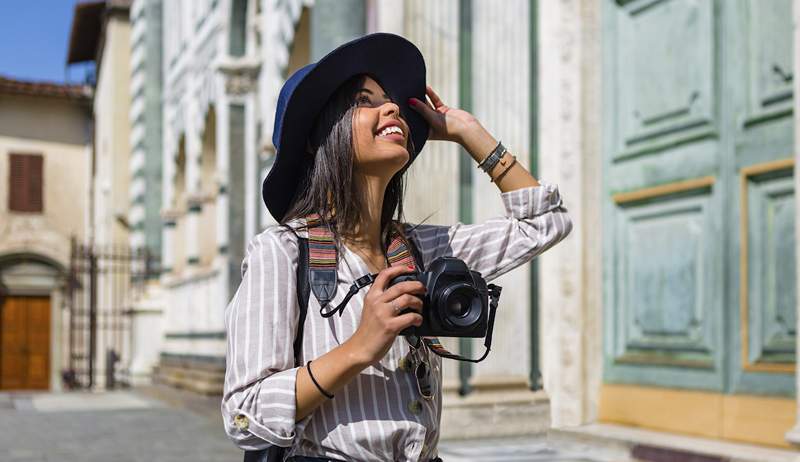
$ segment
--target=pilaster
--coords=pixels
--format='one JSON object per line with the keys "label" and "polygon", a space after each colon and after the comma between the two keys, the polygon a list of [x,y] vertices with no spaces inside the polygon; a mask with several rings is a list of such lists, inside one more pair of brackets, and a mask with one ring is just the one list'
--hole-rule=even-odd
{"label": "pilaster", "polygon": [[600,222],[602,179],[599,107],[601,65],[600,56],[600,2],[589,0],[567,0],[558,2],[538,1],[539,51],[539,138],[538,161],[540,179],[558,184],[574,226],[570,236],[540,257],[539,276],[544,387],[551,399],[553,427],[578,425],[595,419],[601,378],[602,325],[601,306],[602,283]]}
{"label": "pilaster", "polygon": [[161,211],[162,227],[162,274],[167,274],[171,272],[175,265],[174,257],[175,237],[176,226],[179,214],[176,210],[166,209]]}

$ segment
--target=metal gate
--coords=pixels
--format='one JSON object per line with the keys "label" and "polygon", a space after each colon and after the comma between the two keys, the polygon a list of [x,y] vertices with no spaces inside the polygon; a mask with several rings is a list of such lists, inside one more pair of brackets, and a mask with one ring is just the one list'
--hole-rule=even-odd
{"label": "metal gate", "polygon": [[132,249],[128,246],[116,245],[90,246],[72,240],[70,270],[66,299],[68,324],[68,364],[61,374],[66,388],[98,388],[101,384],[106,388],[114,388],[117,384],[126,385],[127,368],[131,358],[131,304],[143,294],[146,283],[151,276],[156,275],[155,261],[145,249]]}

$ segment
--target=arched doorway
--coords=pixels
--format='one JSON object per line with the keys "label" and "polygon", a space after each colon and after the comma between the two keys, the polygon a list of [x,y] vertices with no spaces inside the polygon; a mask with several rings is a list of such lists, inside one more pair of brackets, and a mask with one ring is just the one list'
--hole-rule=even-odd
{"label": "arched doorway", "polygon": [[59,337],[53,328],[58,311],[54,309],[61,284],[63,272],[59,265],[44,257],[33,255],[16,255],[0,257],[0,390],[23,390],[50,389],[54,363],[54,339]]}

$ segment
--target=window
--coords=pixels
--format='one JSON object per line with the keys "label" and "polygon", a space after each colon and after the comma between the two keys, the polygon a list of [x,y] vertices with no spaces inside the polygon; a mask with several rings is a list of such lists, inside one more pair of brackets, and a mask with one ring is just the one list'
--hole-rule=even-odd
{"label": "window", "polygon": [[9,210],[21,212],[42,212],[43,208],[43,159],[42,155],[11,154],[9,158]]}

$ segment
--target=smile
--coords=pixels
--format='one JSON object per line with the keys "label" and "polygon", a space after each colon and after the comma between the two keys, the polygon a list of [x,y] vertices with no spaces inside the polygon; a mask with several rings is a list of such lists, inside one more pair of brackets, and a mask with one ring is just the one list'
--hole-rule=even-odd
{"label": "smile", "polygon": [[387,127],[379,132],[378,137],[383,138],[394,141],[406,141],[402,130],[398,125],[392,125]]}

